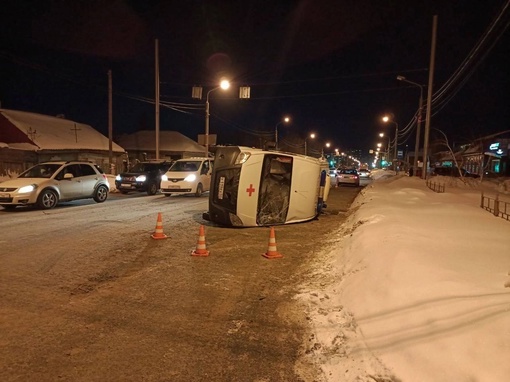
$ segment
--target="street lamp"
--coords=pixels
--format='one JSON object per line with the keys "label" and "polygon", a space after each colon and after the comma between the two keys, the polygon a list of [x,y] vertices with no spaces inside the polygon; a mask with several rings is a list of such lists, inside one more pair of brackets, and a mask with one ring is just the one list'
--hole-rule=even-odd
{"label": "street lamp", "polygon": [[[390,145],[390,137],[388,133],[388,143],[386,149],[386,159],[390,160],[389,159]],[[384,133],[379,133],[379,135],[382,139],[384,137]]]}
{"label": "street lamp", "polygon": [[328,142],[324,144],[321,151],[321,158],[324,159],[324,147],[330,148],[329,147],[332,145]]}
{"label": "street lamp", "polygon": [[290,118],[288,117],[284,117],[283,120],[282,120],[276,124],[275,129],[275,150],[278,150],[278,126],[283,123],[287,123],[290,122]]}
{"label": "street lamp", "polygon": [[210,93],[221,88],[223,90],[227,90],[230,86],[230,82],[227,80],[222,80],[219,86],[216,87],[208,91],[206,97],[206,106],[205,113],[206,111],[205,128],[205,157],[208,157],[209,151],[209,115],[210,117],[209,108],[209,97]]}
{"label": "street lamp", "polygon": [[[395,143],[394,150],[393,161],[397,159],[397,155],[398,137],[398,123],[388,116],[385,116],[381,119],[386,123],[390,122],[394,124],[395,124]],[[395,171],[396,169],[396,163],[395,165]]]}
{"label": "street lamp", "polygon": [[316,135],[313,133],[312,133],[308,136],[310,137],[305,138],[304,145],[304,154],[306,157],[307,153],[307,138],[309,138],[314,139]]}
{"label": "street lamp", "polygon": [[417,125],[416,136],[415,147],[415,151],[413,167],[413,174],[416,176],[418,168],[417,163],[418,165],[418,155],[420,139],[421,129],[422,114],[423,104],[423,86],[415,82],[406,79],[406,77],[398,75],[397,80],[405,82],[420,88],[419,109],[418,107]]}

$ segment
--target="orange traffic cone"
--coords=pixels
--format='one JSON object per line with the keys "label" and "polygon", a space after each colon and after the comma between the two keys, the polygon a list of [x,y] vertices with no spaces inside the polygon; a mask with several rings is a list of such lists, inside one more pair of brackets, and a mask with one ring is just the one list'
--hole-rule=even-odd
{"label": "orange traffic cone", "polygon": [[278,258],[280,258],[284,256],[278,252],[276,246],[275,234],[274,227],[271,227],[270,235],[267,252],[261,255],[269,259]]}
{"label": "orange traffic cone", "polygon": [[194,256],[200,256],[204,257],[209,255],[209,251],[207,250],[206,249],[205,235],[204,230],[204,226],[200,224],[199,235],[197,245],[195,250],[192,251],[191,255]]}
{"label": "orange traffic cone", "polygon": [[166,236],[163,231],[162,220],[162,215],[159,211],[155,231],[151,236],[153,239],[165,239],[167,238],[167,234]]}

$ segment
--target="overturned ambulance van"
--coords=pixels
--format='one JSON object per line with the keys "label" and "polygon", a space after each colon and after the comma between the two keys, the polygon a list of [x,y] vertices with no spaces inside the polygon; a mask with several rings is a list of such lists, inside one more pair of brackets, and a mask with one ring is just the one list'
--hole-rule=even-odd
{"label": "overturned ambulance van", "polygon": [[323,160],[302,155],[237,146],[217,147],[214,163],[209,198],[209,211],[203,214],[203,219],[222,225],[236,227],[270,226],[307,221],[316,218],[323,207],[330,187],[328,163]]}

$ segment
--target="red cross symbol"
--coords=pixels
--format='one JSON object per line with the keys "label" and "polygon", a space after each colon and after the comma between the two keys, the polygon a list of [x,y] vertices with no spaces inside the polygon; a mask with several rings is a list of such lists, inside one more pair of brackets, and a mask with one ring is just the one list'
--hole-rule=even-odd
{"label": "red cross symbol", "polygon": [[252,184],[250,184],[249,188],[246,189],[246,192],[248,192],[250,197],[251,197],[252,193],[256,192],[255,191],[255,189],[254,189]]}

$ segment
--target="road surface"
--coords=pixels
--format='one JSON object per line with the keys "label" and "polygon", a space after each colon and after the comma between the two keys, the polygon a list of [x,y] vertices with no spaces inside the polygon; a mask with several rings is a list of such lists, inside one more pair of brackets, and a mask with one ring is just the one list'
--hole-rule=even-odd
{"label": "road surface", "polygon": [[[0,381],[15,381],[321,381],[317,366],[304,364],[301,357],[307,350],[308,328],[304,311],[293,298],[298,292],[302,281],[313,276],[308,260],[327,247],[330,235],[343,223],[349,206],[360,190],[353,187],[332,188],[326,213],[312,222],[275,227],[277,248],[284,258],[268,260],[261,255],[268,249],[269,229],[264,227],[237,229],[218,227],[202,220],[202,213],[207,210],[208,194],[200,198],[181,196],[111,195],[103,205],[87,201],[69,202],[49,211],[19,208],[13,211],[0,210]],[[200,223],[204,224],[207,247],[211,256],[201,258],[189,256],[196,247]],[[151,239],[160,211],[166,240]]]}

